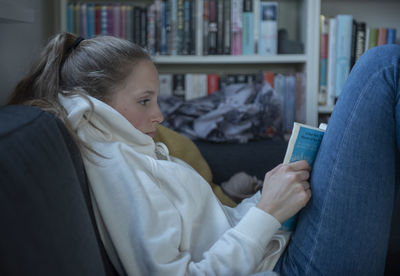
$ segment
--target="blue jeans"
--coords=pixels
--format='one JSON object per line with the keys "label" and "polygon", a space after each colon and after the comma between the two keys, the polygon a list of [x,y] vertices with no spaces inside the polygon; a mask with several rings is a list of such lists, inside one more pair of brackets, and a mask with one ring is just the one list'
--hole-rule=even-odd
{"label": "blue jeans", "polygon": [[297,227],[287,248],[274,269],[282,275],[383,275],[390,231],[392,213],[399,170],[398,164],[400,137],[400,45],[386,45],[371,49],[364,54],[354,67],[343,89],[331,118],[313,169],[311,180],[312,197],[309,203],[300,213]]}

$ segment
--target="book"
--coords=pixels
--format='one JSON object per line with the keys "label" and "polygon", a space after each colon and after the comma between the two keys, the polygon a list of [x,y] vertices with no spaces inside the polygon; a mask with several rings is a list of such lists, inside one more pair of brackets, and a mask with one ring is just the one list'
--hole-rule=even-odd
{"label": "book", "polygon": [[277,43],[278,37],[277,22],[278,2],[260,1],[260,14],[259,27],[258,50],[258,55],[277,55]]}
{"label": "book", "polygon": [[243,29],[242,36],[243,42],[242,40],[243,55],[250,55],[254,54],[254,20],[253,5],[253,1],[251,0],[244,0],[243,3]]}
{"label": "book", "polygon": [[396,29],[392,28],[388,28],[387,31],[387,39],[386,43],[389,44],[395,44],[396,42]]}
{"label": "book", "polygon": [[223,20],[224,18],[223,27],[223,40],[224,38],[223,44],[224,50],[223,54],[227,55],[231,54],[231,0],[224,0],[224,11]]}
{"label": "book", "polygon": [[372,48],[378,45],[378,28],[370,28],[369,31],[369,38],[368,49]]}
{"label": "book", "polygon": [[336,18],[330,18],[329,20],[329,24],[328,53],[327,76],[327,106],[334,106],[336,97],[335,91],[336,73],[336,31],[337,33],[336,26]]}
{"label": "book", "polygon": [[357,62],[357,61],[365,51],[366,39],[366,23],[364,22],[357,22],[356,25],[356,39],[355,58],[355,62]]}
{"label": "book", "polygon": [[207,79],[207,85],[208,89],[207,90],[207,94],[209,95],[218,91],[219,89],[219,75],[217,74],[208,74]]}
{"label": "book", "polygon": [[202,25],[203,33],[202,31],[203,37],[203,55],[207,55],[208,53],[209,44],[208,40],[209,22],[209,0],[203,0],[203,27]]}
{"label": "book", "polygon": [[[326,129],[326,124],[321,124],[319,128],[314,127],[294,122],[293,126],[293,130],[289,140],[283,163],[286,164],[301,160],[306,160],[309,164],[312,167],[316,158],[320,145]],[[282,223],[282,230],[294,231],[297,218],[297,214]]]}
{"label": "book", "polygon": [[203,52],[203,10],[204,4],[203,0],[197,0],[196,3],[196,25],[195,29],[196,34],[195,47],[195,54],[199,56],[201,56]]}
{"label": "book", "polygon": [[387,29],[385,28],[379,28],[378,31],[378,40],[377,44],[378,46],[386,44],[387,38]]}
{"label": "book", "polygon": [[224,19],[223,17],[224,13],[224,0],[217,0],[217,54],[223,54],[224,52],[224,44],[223,46],[224,38],[224,27],[223,29]]}
{"label": "book", "polygon": [[319,88],[318,101],[319,105],[327,105],[327,61],[328,57],[329,37],[329,20],[324,15],[320,15],[320,69],[319,84]]}
{"label": "book", "polygon": [[209,22],[208,37],[208,54],[217,54],[217,34],[218,30],[217,19],[217,0],[209,0],[209,14],[208,12],[209,17],[208,22]]}
{"label": "book", "polygon": [[231,5],[231,54],[234,55],[242,55],[242,0],[232,0]]}
{"label": "book", "polygon": [[160,88],[160,95],[172,96],[173,94],[172,78],[172,74],[159,74]]}
{"label": "book", "polygon": [[185,55],[189,55],[191,52],[191,46],[192,42],[191,33],[191,19],[193,16],[191,13],[192,8],[191,10],[192,1],[188,0],[184,0],[183,3],[183,8],[184,6],[183,13],[183,37],[182,54]]}
{"label": "book", "polygon": [[353,19],[352,15],[342,15],[337,15],[337,35],[336,40],[336,72],[335,93],[336,97],[339,97],[345,82],[349,74],[350,70],[351,46],[352,31],[353,23]]}

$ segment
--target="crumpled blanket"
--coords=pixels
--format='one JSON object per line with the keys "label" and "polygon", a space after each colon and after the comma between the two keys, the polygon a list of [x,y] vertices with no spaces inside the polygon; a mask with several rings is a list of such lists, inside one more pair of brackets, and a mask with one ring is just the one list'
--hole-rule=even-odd
{"label": "crumpled blanket", "polygon": [[282,132],[282,111],[281,98],[267,82],[260,81],[249,84],[232,84],[208,96],[187,101],[175,96],[168,96],[160,95],[159,100],[160,109],[164,117],[163,125],[176,131],[186,136],[191,139],[201,139],[214,142],[237,142],[244,143],[250,140],[276,136],[281,136]]}

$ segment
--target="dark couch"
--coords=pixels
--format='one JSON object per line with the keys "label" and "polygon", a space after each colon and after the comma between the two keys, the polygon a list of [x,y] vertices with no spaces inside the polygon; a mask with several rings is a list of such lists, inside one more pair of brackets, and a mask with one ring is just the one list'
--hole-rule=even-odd
{"label": "dark couch", "polygon": [[[0,237],[0,275],[117,275],[106,254],[95,223],[88,190],[88,185],[81,157],[77,148],[61,122],[52,115],[36,108],[20,106],[0,107]],[[286,144],[278,141],[260,141],[242,145],[231,144],[221,145],[196,143],[211,166],[216,182],[225,180],[237,170],[244,170],[262,179],[265,170],[270,169],[282,160]],[[398,271],[399,252],[393,249],[389,250],[387,275],[396,275]],[[400,234],[399,223],[400,216],[397,214],[394,226]]]}

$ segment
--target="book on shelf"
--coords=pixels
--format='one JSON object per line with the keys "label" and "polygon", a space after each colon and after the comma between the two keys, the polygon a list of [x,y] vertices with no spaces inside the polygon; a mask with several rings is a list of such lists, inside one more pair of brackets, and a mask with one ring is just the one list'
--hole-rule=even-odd
{"label": "book on shelf", "polygon": [[277,42],[278,44],[277,38],[278,32],[277,27],[278,3],[276,2],[265,1],[261,0],[259,8],[260,13],[259,24],[259,28],[258,49],[258,55],[273,55],[277,54]]}
{"label": "book on shelf", "polygon": [[217,34],[218,30],[217,19],[217,0],[209,0],[209,11],[208,15],[209,15],[208,21],[209,25],[208,34],[208,54],[217,54]]}
{"label": "book on shelf", "polygon": [[254,21],[253,4],[253,0],[243,0],[243,28],[242,37],[243,55],[250,55],[254,54]]}
{"label": "book on shelf", "polygon": [[327,65],[329,41],[329,20],[324,15],[320,15],[320,63],[319,88],[318,101],[319,105],[325,105],[327,102]]}
{"label": "book on shelf", "polygon": [[[293,126],[293,130],[289,140],[283,163],[286,164],[302,160],[306,160],[311,167],[312,167],[316,158],[322,140],[326,129],[326,124],[321,124],[319,128],[314,127],[294,122]],[[281,228],[285,230],[294,231],[296,222],[297,216],[298,215],[294,215],[283,223]]]}
{"label": "book on shelf", "polygon": [[232,0],[231,3],[231,54],[234,55],[241,55],[242,53],[242,19],[241,14],[242,16],[242,0]]}
{"label": "book on shelf", "polygon": [[173,75],[171,74],[159,74],[160,90],[160,95],[171,96],[173,95],[173,78],[172,80]]}
{"label": "book on shelf", "polygon": [[[320,47],[321,45],[320,56],[320,81],[319,96],[323,96],[319,101],[319,105],[333,107],[353,66],[366,50],[383,44],[396,43],[396,29],[392,28],[369,26],[367,22],[359,21],[350,14],[338,14],[336,17],[327,18],[322,15],[321,20]],[[326,75],[326,99],[323,86],[325,78]],[[327,19],[327,25],[322,23],[322,18]],[[327,50],[325,43],[327,39]]]}

